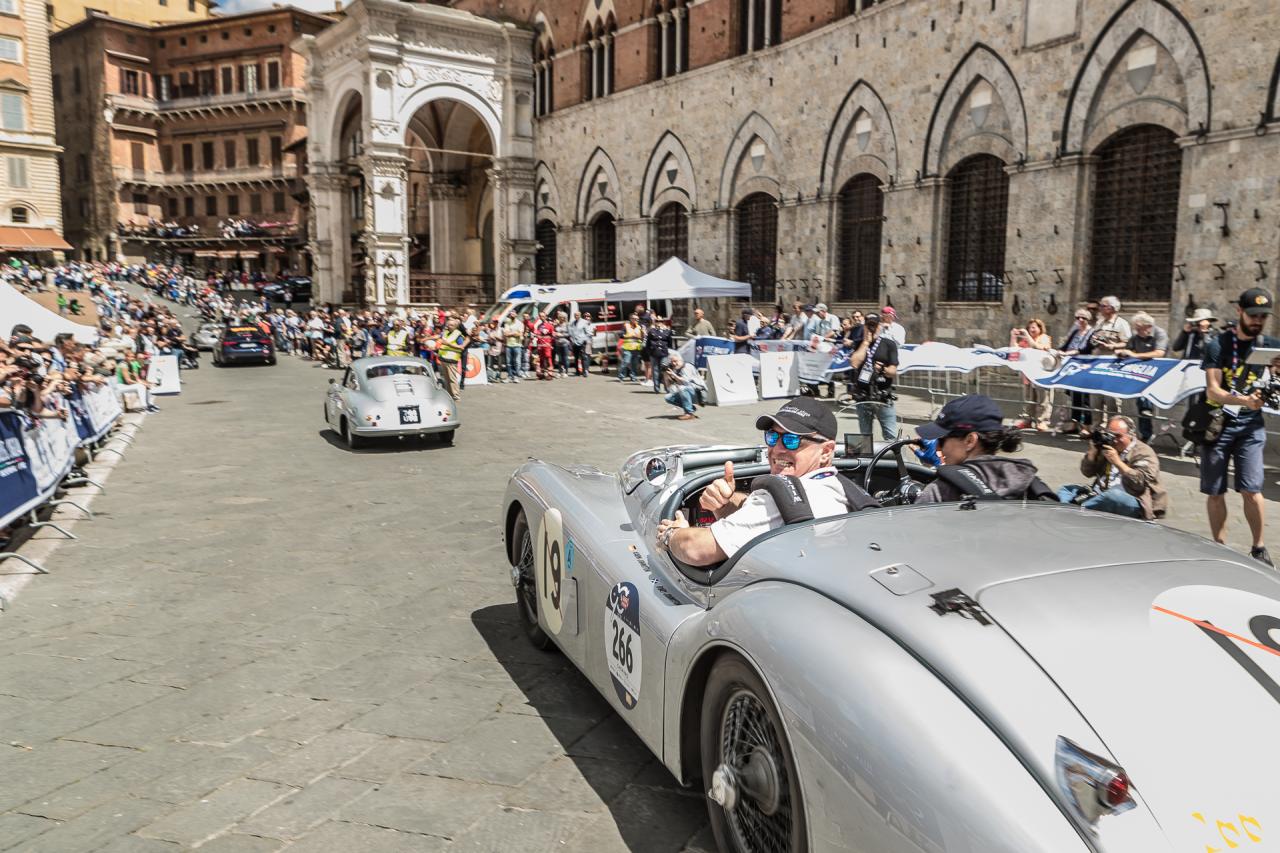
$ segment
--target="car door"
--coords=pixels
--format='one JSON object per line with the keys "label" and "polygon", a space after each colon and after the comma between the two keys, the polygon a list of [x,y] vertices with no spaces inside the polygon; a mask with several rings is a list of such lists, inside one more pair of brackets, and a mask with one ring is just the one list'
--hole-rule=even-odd
{"label": "car door", "polygon": [[351,379],[352,370],[348,366],[340,382],[331,383],[328,387],[326,398],[326,420],[332,428],[336,429],[344,404],[345,390]]}

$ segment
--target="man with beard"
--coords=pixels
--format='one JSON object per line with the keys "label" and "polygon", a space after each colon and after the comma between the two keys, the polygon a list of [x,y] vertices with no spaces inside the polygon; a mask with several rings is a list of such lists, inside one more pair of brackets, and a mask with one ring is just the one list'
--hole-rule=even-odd
{"label": "man with beard", "polygon": [[1208,517],[1213,538],[1220,543],[1225,543],[1227,516],[1226,499],[1228,461],[1234,459],[1236,489],[1241,495],[1244,513],[1252,535],[1251,557],[1269,565],[1273,565],[1264,543],[1263,460],[1266,438],[1266,430],[1262,414],[1263,396],[1251,386],[1261,378],[1264,366],[1247,363],[1254,347],[1277,348],[1280,342],[1262,334],[1273,309],[1273,299],[1270,293],[1260,288],[1252,288],[1242,293],[1236,305],[1239,317],[1237,326],[1208,341],[1202,365],[1206,375],[1206,396],[1211,409],[1221,409],[1223,423],[1219,434],[1203,446],[1200,470],[1200,491],[1206,495]]}
{"label": "man with beard", "polygon": [[758,535],[776,527],[808,519],[828,517],[879,505],[868,495],[833,468],[838,421],[830,409],[810,397],[796,397],[781,407],[776,414],[759,416],[755,426],[764,431],[771,476],[756,478],[749,493],[738,491],[732,462],[725,462],[724,476],[707,486],[700,497],[700,507],[714,515],[717,520],[708,527],[692,527],[681,511],[659,523],[655,542],[687,566],[712,566],[730,557]]}

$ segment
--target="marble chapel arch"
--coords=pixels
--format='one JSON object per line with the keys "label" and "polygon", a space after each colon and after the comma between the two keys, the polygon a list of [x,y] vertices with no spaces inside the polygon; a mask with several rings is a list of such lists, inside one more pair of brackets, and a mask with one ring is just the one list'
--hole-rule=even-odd
{"label": "marble chapel arch", "polygon": [[298,40],[308,59],[308,182],[313,220],[309,229],[318,300],[392,307],[429,303],[488,302],[509,285],[535,278],[532,31],[444,7],[382,0],[354,0],[342,21],[318,34]]}

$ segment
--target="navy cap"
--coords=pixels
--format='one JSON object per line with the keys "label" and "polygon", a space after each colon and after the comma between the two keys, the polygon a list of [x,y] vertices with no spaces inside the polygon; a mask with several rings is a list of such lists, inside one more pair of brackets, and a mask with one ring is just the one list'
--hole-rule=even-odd
{"label": "navy cap", "polygon": [[831,409],[813,397],[795,397],[781,407],[775,415],[760,415],[756,422],[756,428],[762,430],[775,429],[800,435],[818,435],[829,440],[834,440],[838,429],[838,422]]}
{"label": "navy cap", "polygon": [[1261,288],[1251,288],[1242,293],[1238,301],[1239,306],[1247,316],[1260,316],[1271,315],[1273,308],[1273,299],[1269,292]]}
{"label": "navy cap", "polygon": [[981,433],[998,431],[1004,427],[1001,410],[993,400],[985,395],[975,394],[961,397],[947,403],[933,422],[920,425],[916,429],[918,435],[925,440],[940,439],[952,434],[975,432]]}

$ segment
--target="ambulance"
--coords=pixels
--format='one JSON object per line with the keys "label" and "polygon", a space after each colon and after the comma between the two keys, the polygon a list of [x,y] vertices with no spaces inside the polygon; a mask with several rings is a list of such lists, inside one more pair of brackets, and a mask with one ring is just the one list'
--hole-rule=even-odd
{"label": "ambulance", "polygon": [[[648,306],[659,316],[670,318],[673,302],[669,299],[650,300],[645,293],[635,291],[628,285],[617,282],[589,282],[573,284],[541,285],[526,284],[513,287],[502,294],[496,303],[481,316],[483,323],[496,318],[502,324],[512,314],[530,318],[536,310],[553,319],[557,313],[564,313],[567,320],[572,321],[576,314],[589,313],[596,328],[591,350],[596,358],[614,358],[624,322],[631,314]],[[625,289],[626,293],[621,298],[616,294]]]}

